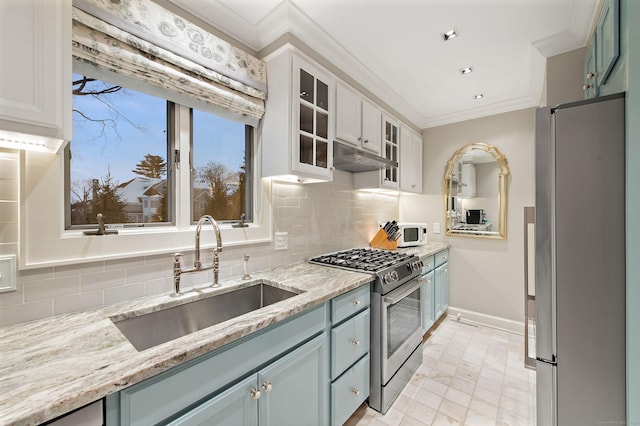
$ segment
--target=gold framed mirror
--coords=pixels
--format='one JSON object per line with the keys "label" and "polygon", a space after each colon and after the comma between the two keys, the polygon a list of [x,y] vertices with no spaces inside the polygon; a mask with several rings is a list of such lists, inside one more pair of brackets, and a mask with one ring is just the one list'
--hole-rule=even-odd
{"label": "gold framed mirror", "polygon": [[443,178],[444,182],[444,198],[446,235],[496,239],[506,239],[507,233],[507,194],[508,176],[510,172],[506,158],[495,146],[482,143],[472,143],[457,150],[446,164]]}

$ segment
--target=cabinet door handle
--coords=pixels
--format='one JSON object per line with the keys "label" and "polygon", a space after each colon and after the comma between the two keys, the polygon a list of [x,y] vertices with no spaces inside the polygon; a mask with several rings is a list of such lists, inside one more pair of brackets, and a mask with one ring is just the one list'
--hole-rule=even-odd
{"label": "cabinet door handle", "polygon": [[359,306],[361,303],[362,302],[358,299],[357,299],[353,301],[353,305],[355,306]]}
{"label": "cabinet door handle", "polygon": [[427,284],[430,284],[431,283],[431,279],[429,279],[428,281],[427,279]]}
{"label": "cabinet door handle", "polygon": [[261,394],[261,393],[258,389],[254,388],[252,388],[250,392],[250,396],[251,396],[253,400],[257,400],[260,398]]}
{"label": "cabinet door handle", "polygon": [[360,340],[353,338],[351,342],[354,346],[359,346],[360,344]]}
{"label": "cabinet door handle", "polygon": [[586,85],[583,85],[583,91],[586,91],[592,88],[593,88],[593,86],[588,84],[584,84]]}
{"label": "cabinet door handle", "polygon": [[353,395],[358,396],[360,394],[360,390],[356,388],[352,388],[352,394],[355,394]]}
{"label": "cabinet door handle", "polygon": [[444,269],[444,272],[448,272],[448,269]]}
{"label": "cabinet door handle", "polygon": [[370,143],[369,142],[368,139],[365,139],[364,142],[366,144]]}
{"label": "cabinet door handle", "polygon": [[598,73],[596,72],[590,72],[586,74],[586,78],[589,79],[591,79],[598,76]]}
{"label": "cabinet door handle", "polygon": [[272,384],[269,382],[263,382],[262,387],[264,390],[264,391],[268,393],[269,392],[272,390]]}

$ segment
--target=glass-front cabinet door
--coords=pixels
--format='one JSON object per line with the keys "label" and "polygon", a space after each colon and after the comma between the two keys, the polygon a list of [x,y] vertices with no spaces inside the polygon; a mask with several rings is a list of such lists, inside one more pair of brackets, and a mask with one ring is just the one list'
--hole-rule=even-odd
{"label": "glass-front cabinet door", "polygon": [[[385,158],[393,161],[398,165],[399,153],[399,123],[390,117],[383,115],[382,126],[383,143],[382,150],[382,154]],[[399,175],[398,166],[386,165],[382,172],[382,185],[384,188],[395,189],[399,189]]]}
{"label": "glass-front cabinet door", "polygon": [[295,55],[293,62],[294,86],[294,148],[292,152],[292,168],[296,171],[316,176],[331,177],[331,172],[333,154],[332,150],[333,130],[333,94],[335,90],[333,81],[330,76]]}

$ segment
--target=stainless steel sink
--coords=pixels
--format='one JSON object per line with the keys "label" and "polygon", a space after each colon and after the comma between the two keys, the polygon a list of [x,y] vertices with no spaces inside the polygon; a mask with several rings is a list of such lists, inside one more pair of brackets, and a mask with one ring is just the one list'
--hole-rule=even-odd
{"label": "stainless steel sink", "polygon": [[265,283],[259,283],[254,285],[191,302],[142,315],[113,322],[137,350],[141,351],[236,317],[297,295],[297,293],[281,289]]}

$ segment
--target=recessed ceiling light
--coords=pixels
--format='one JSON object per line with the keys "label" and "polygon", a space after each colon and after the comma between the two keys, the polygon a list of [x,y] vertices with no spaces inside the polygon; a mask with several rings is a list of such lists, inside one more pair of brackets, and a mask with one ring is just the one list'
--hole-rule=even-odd
{"label": "recessed ceiling light", "polygon": [[463,75],[468,74],[474,71],[472,66],[469,66],[461,69],[460,68],[460,73]]}
{"label": "recessed ceiling light", "polygon": [[452,29],[442,33],[441,35],[444,41],[448,41],[452,39],[457,37],[459,35],[457,29],[454,28]]}
{"label": "recessed ceiling light", "polygon": [[473,96],[473,99],[478,100],[483,98],[484,96],[484,94],[477,94]]}

